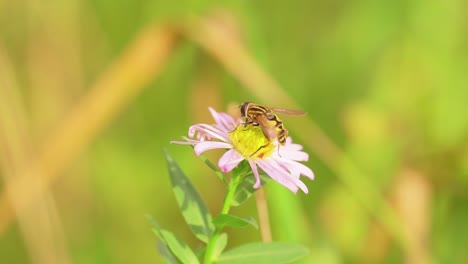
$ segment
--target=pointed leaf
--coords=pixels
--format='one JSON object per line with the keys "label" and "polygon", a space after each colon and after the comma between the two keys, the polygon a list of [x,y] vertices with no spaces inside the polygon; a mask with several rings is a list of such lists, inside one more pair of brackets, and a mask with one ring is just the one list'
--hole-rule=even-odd
{"label": "pointed leaf", "polygon": [[158,251],[161,255],[163,258],[165,263],[170,264],[179,264],[181,263],[177,258],[170,250],[166,244],[166,243],[158,239],[157,241],[157,245]]}
{"label": "pointed leaf", "polygon": [[222,233],[218,238],[213,249],[212,256],[213,259],[217,259],[221,254],[225,248],[227,244],[228,238],[226,233]]}
{"label": "pointed leaf", "polygon": [[154,234],[156,235],[158,239],[164,242],[165,242],[163,237],[162,236],[160,232],[161,228],[159,224],[152,216],[148,215],[147,217],[149,221],[150,221],[153,226],[152,231],[153,229]]}
{"label": "pointed leaf", "polygon": [[206,243],[207,243],[214,231],[214,227],[212,223],[212,219],[206,206],[199,194],[187,176],[183,172],[167,151],[165,151],[166,159],[168,164],[171,182],[173,186],[173,190],[175,194],[177,202],[182,212],[184,219],[194,233],[197,238]]}
{"label": "pointed leaf", "polygon": [[221,214],[216,216],[213,220],[214,225],[220,229],[226,227],[226,226],[235,228],[244,227],[248,225],[251,225],[258,229],[258,226],[256,220],[250,217],[248,218],[242,218],[235,216],[227,214]]}
{"label": "pointed leaf", "polygon": [[165,263],[172,264],[179,264],[181,263],[177,258],[175,254],[169,249],[167,240],[166,239],[164,235],[163,230],[160,226],[157,221],[150,216],[147,216],[148,220],[150,221],[153,226],[152,230],[157,237],[157,247],[159,252],[163,258],[165,262]]}
{"label": "pointed leaf", "polygon": [[220,256],[216,262],[216,264],[241,264],[245,263],[268,264],[277,264],[290,263],[304,257],[309,251],[305,246],[288,243],[274,242],[272,243],[256,243],[246,244],[236,248],[227,251]]}
{"label": "pointed leaf", "polygon": [[[249,175],[245,177],[239,185],[236,191],[232,200],[232,205],[234,206],[238,206],[245,202],[256,190],[253,186],[255,183],[255,178],[253,174],[249,174]],[[260,177],[262,186],[270,179],[267,175],[263,174],[260,174]]]}
{"label": "pointed leaf", "polygon": [[180,261],[181,262],[185,264],[198,264],[199,262],[195,254],[190,248],[189,246],[179,239],[173,234],[167,230],[161,229],[160,232],[166,243],[167,247]]}

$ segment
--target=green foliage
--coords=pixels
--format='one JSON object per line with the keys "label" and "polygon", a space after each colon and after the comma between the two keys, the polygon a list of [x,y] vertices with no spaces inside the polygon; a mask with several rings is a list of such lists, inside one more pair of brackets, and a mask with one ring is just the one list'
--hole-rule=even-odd
{"label": "green foliage", "polygon": [[158,239],[157,242],[157,247],[160,254],[163,258],[166,263],[169,264],[179,264],[181,263],[176,257],[170,250],[166,244],[162,241]]}
{"label": "green foliage", "polygon": [[158,250],[166,262],[171,264],[175,263],[192,264],[199,263],[199,259],[203,258],[206,264],[215,263],[233,264],[238,263],[289,263],[305,256],[309,252],[305,247],[288,243],[256,243],[248,244],[223,252],[227,245],[228,237],[226,233],[221,233],[224,227],[240,228],[250,225],[258,229],[256,221],[251,217],[243,218],[228,214],[229,209],[237,200],[233,199],[239,187],[243,186],[243,201],[250,197],[254,190],[244,191],[248,188],[241,183],[246,182],[251,186],[252,184],[245,175],[249,173],[245,163],[233,170],[233,174],[223,205],[222,212],[212,219],[204,203],[188,177],[182,171],[177,163],[166,150],[165,152],[174,193],[180,209],[186,221],[195,235],[207,245],[196,254],[191,250],[189,246],[178,238],[172,233],[159,227],[156,221],[150,219],[153,223],[153,230],[158,239]]}
{"label": "green foliage", "polygon": [[189,246],[179,239],[173,234],[170,232],[166,230],[160,230],[161,235],[170,250],[182,263],[187,264],[194,264],[199,263],[199,262],[195,254],[189,247]]}
{"label": "green foliage", "polygon": [[[249,199],[251,196],[256,190],[254,187],[255,179],[254,175],[251,173],[246,175],[244,179],[239,185],[233,197],[232,204],[234,206],[238,206],[242,205],[245,201]],[[270,178],[264,174],[260,174],[261,181],[262,187]]]}
{"label": "green foliage", "polygon": [[219,256],[223,251],[227,245],[228,239],[228,237],[226,233],[222,233],[217,239],[212,251],[212,255],[213,259],[218,259]]}
{"label": "green foliage", "polygon": [[303,257],[310,252],[309,250],[303,246],[287,243],[271,242],[273,243],[256,243],[246,244],[223,253],[216,262],[218,264],[243,264],[247,263],[266,264],[275,264],[290,263]]}
{"label": "green foliage", "polygon": [[197,191],[187,176],[183,172],[167,151],[165,151],[166,159],[168,164],[170,176],[177,202],[186,222],[197,238],[204,242],[208,242],[209,239],[214,231],[214,225],[213,227],[211,216],[205,204]]}
{"label": "green foliage", "polygon": [[182,241],[178,238],[172,233],[159,227],[159,226],[153,219],[153,231],[158,238],[158,249],[161,254],[167,263],[180,263],[195,264],[199,262],[194,252]]}
{"label": "green foliage", "polygon": [[[149,221],[152,223],[153,227],[152,229],[154,234],[157,236],[157,247],[159,252],[164,259],[166,263],[171,264],[178,264],[180,263],[176,256],[176,253],[172,253],[174,252],[170,249],[169,243],[163,231],[164,231],[154,219],[150,217],[148,217]],[[177,245],[172,246],[176,252],[180,252],[181,251],[176,248]],[[172,239],[171,241],[171,242],[175,239]]]}
{"label": "green foliage", "polygon": [[237,228],[242,227],[244,227],[250,225],[258,229],[258,225],[254,218],[250,218],[252,217],[246,218],[239,218],[239,217],[227,214],[218,214],[213,220],[214,225],[218,228],[231,227]]}

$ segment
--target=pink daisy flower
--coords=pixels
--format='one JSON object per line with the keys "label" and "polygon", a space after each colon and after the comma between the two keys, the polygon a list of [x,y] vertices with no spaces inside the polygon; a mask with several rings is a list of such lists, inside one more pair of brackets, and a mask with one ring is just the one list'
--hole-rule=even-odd
{"label": "pink daisy flower", "polygon": [[309,193],[307,187],[300,179],[301,174],[313,180],[314,175],[311,169],[301,163],[308,160],[308,154],[301,150],[304,148],[301,145],[292,143],[290,136],[286,141],[284,145],[278,145],[277,140],[269,141],[264,135],[260,127],[252,125],[244,125],[240,119],[236,120],[227,113],[217,112],[210,107],[209,109],[216,123],[215,125],[202,124],[197,124],[190,127],[188,132],[189,138],[183,137],[184,141],[173,141],[170,143],[192,145],[197,156],[208,150],[215,149],[229,149],[219,160],[218,165],[221,171],[226,173],[232,171],[242,160],[247,160],[251,168],[256,180],[254,187],[257,188],[261,187],[260,178],[258,168],[259,167],[274,180],[295,193],[300,189],[305,193]]}

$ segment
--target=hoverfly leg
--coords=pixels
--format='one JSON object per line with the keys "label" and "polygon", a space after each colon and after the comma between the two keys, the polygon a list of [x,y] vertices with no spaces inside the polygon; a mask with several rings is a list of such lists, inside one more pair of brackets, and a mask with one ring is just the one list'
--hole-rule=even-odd
{"label": "hoverfly leg", "polygon": [[254,152],[248,157],[251,157],[253,156],[262,149],[266,147],[267,145],[268,147],[268,143],[260,147]]}

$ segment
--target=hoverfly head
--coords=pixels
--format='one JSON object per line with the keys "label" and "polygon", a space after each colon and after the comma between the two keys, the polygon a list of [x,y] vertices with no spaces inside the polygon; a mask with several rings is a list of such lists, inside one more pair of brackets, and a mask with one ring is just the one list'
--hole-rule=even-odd
{"label": "hoverfly head", "polygon": [[245,102],[243,103],[239,106],[242,118],[243,117],[247,117],[248,110],[251,103],[249,102]]}

